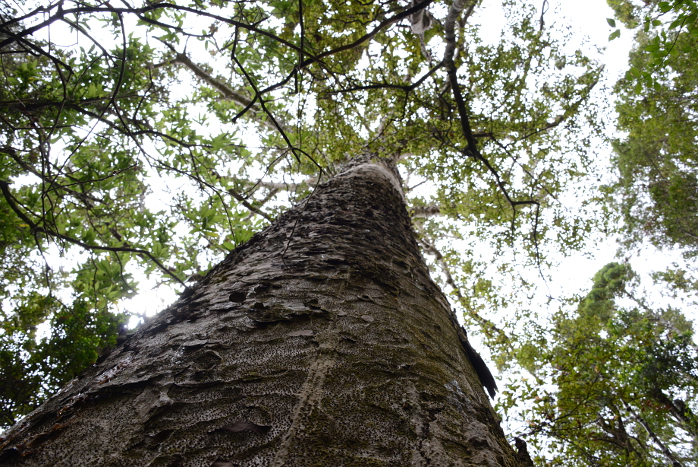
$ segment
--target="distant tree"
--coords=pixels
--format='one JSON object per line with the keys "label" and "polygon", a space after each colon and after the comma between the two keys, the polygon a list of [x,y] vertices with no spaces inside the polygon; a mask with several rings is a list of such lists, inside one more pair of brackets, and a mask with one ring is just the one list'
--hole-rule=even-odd
{"label": "distant tree", "polygon": [[627,136],[614,141],[615,161],[620,177],[614,188],[621,196],[620,207],[625,220],[626,238],[630,244],[637,244],[647,238],[657,246],[685,248],[688,255],[694,255],[698,250],[698,145],[698,73],[695,64],[698,59],[698,10],[694,1],[650,2],[641,7],[625,1],[608,3],[615,6],[620,18],[630,26],[645,24],[637,31],[635,49],[630,56],[630,68],[625,77],[616,84],[619,130],[626,132]]}
{"label": "distant tree", "polygon": [[[616,161],[620,176],[616,189],[622,194],[621,205],[630,242],[638,242],[647,237],[657,246],[678,246],[688,249],[689,254],[695,254],[698,248],[698,148],[695,142],[698,135],[698,73],[691,58],[685,54],[668,57],[664,68],[656,72],[653,86],[643,88],[642,93],[637,94],[625,78],[617,84],[620,100],[618,104],[619,128],[627,132],[627,138],[615,141]],[[631,64],[641,69],[648,55],[635,51],[631,56]],[[688,35],[678,37],[678,43],[689,42],[698,48],[698,39]]]}
{"label": "distant tree", "polygon": [[[632,285],[634,274],[626,264],[610,263],[596,274],[590,292],[578,302],[577,310],[555,314],[551,336],[527,345],[522,351],[528,356],[527,366],[536,377],[539,384],[516,383],[512,387],[533,405],[519,414],[528,424],[523,434],[537,446],[546,448],[539,459],[551,465],[658,466],[698,466],[698,352],[694,342],[692,324],[676,309],[651,309],[633,292]],[[514,406],[517,396],[514,391],[507,394],[510,406]],[[550,380],[552,389],[544,390],[538,385]]]}

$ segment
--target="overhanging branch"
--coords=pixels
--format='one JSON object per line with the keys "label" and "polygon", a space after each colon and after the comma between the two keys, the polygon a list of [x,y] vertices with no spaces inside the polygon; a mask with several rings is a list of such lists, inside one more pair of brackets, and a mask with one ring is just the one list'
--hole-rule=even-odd
{"label": "overhanging branch", "polygon": [[[449,10],[444,26],[446,42],[447,44],[443,62],[447,69],[448,77],[457,107],[462,131],[466,141],[466,153],[484,165],[494,178],[497,185],[509,204],[516,214],[516,206],[531,205],[540,206],[536,200],[526,200],[516,201],[512,199],[498,172],[491,164],[488,159],[481,154],[477,146],[477,142],[473,134],[469,118],[469,113],[458,82],[457,71],[454,61],[456,45],[455,25],[460,14],[466,7],[473,8],[476,2],[469,0],[455,0]],[[515,217],[515,213],[512,222],[512,229]]]}
{"label": "overhanging branch", "polygon": [[149,252],[141,249],[126,247],[112,247],[88,244],[72,237],[57,232],[38,225],[31,220],[18,206],[14,197],[9,189],[9,183],[0,179],[0,191],[8,205],[23,222],[27,224],[33,233],[43,233],[49,236],[59,238],[88,250],[93,251],[100,250],[104,251],[133,253],[145,256],[158,266],[157,267],[186,288],[186,284],[173,273],[166,268],[162,263]]}

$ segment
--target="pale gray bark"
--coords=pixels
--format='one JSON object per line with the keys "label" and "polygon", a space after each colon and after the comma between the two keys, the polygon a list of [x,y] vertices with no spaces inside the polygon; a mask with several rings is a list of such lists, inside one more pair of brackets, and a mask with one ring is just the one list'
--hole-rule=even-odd
{"label": "pale gray bark", "polygon": [[396,173],[382,164],[358,163],[321,186],[307,199],[235,251],[175,303],[139,329],[102,361],[81,375],[5,435],[0,454],[0,464],[10,466],[464,466],[523,466],[522,458],[508,444],[458,336],[462,334],[443,294],[432,281],[417,246]]}

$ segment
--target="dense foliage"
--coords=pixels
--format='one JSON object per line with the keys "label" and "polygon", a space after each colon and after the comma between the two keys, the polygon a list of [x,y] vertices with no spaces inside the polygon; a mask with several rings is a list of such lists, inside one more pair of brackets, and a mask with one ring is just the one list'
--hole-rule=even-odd
{"label": "dense foliage", "polygon": [[627,137],[615,141],[616,163],[620,172],[620,179],[615,188],[622,196],[621,209],[624,216],[628,242],[638,244],[647,238],[660,247],[682,247],[690,255],[694,254],[698,245],[698,187],[696,177],[698,162],[696,139],[698,135],[698,72],[695,67],[698,56],[698,8],[695,2],[682,0],[673,2],[647,2],[641,7],[626,1],[608,2],[614,4],[620,19],[630,26],[638,26],[635,49],[631,54],[627,75],[615,86],[618,97],[619,129],[627,132]]}
{"label": "dense foliage", "polygon": [[[520,353],[527,357],[521,360],[535,378],[536,383],[520,381],[510,386],[506,395],[510,398],[518,391],[532,403],[519,414],[528,421],[527,433],[545,449],[548,465],[660,466],[669,465],[694,465],[698,448],[698,420],[695,402],[698,390],[698,347],[694,344],[692,326],[679,311],[670,307],[656,310],[649,308],[642,297],[636,295],[636,277],[627,264],[610,263],[595,275],[591,291],[577,302],[577,308],[567,307],[554,315],[551,330],[526,345]],[[515,407],[517,401],[509,400],[508,405]]]}

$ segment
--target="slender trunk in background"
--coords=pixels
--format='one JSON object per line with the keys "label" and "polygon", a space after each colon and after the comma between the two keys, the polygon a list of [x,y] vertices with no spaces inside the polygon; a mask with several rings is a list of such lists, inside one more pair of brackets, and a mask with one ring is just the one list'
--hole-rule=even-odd
{"label": "slender trunk in background", "polygon": [[444,295],[432,281],[416,244],[396,172],[388,163],[356,162],[231,254],[177,302],[145,324],[101,362],[91,368],[4,435],[0,464],[10,466],[459,466],[469,465],[514,466],[528,463],[509,446],[458,335],[460,331]]}

